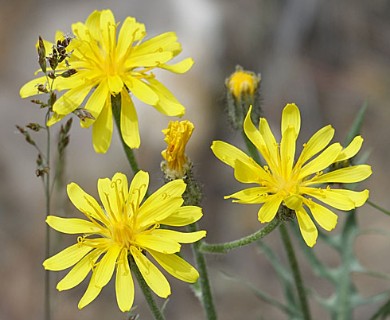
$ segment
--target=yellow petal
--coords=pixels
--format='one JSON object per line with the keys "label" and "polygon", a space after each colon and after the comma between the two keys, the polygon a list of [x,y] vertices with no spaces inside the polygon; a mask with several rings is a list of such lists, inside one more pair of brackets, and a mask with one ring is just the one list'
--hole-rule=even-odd
{"label": "yellow petal", "polygon": [[[106,52],[110,52],[111,53],[113,52],[115,47],[116,47],[116,24],[114,16],[111,10],[102,10],[100,17],[100,39],[102,40],[102,45]],[[116,91],[119,92],[120,90]]]}
{"label": "yellow petal", "polygon": [[350,198],[349,194],[342,192],[338,189],[331,189],[329,188],[325,189],[305,187],[301,187],[300,192],[315,198],[337,209],[346,211],[354,209],[355,205],[354,201]]}
{"label": "yellow petal", "polygon": [[134,41],[137,41],[135,35],[135,33],[139,33],[142,25],[143,27],[143,33],[145,30],[144,25],[137,23],[135,18],[131,17],[127,17],[123,23],[120,30],[118,38],[118,41],[116,49],[116,54],[118,58],[118,60],[120,60],[127,55],[130,50],[132,49],[132,45]]}
{"label": "yellow petal", "polygon": [[284,199],[284,205],[290,209],[296,211],[294,210],[299,210],[303,203],[303,197],[299,195],[293,194]]}
{"label": "yellow petal", "polygon": [[138,246],[146,250],[150,249],[167,254],[175,253],[180,251],[181,245],[177,241],[160,236],[158,233],[150,232],[138,233],[140,234],[135,235],[135,241]]}
{"label": "yellow petal", "polygon": [[368,165],[357,165],[355,166],[343,168],[320,175],[316,176],[305,184],[307,186],[320,183],[354,183],[362,181],[369,177],[372,173],[371,167]]}
{"label": "yellow petal", "polygon": [[100,250],[94,250],[88,254],[76,264],[62,280],[57,284],[56,288],[60,291],[71,289],[81,283],[87,276],[93,267],[95,263],[99,257],[103,252]]}
{"label": "yellow petal", "polygon": [[164,219],[160,221],[161,224],[171,226],[185,226],[193,223],[199,220],[202,216],[202,210],[200,207],[194,206],[183,206]]}
{"label": "yellow petal", "polygon": [[150,53],[137,56],[133,55],[133,54],[126,60],[125,67],[131,69],[131,68],[146,67],[155,67],[165,63],[173,58],[173,56],[172,52],[159,52],[157,53]]}
{"label": "yellow petal", "polygon": [[266,161],[269,159],[269,152],[267,148],[266,144],[262,135],[261,135],[259,130],[257,130],[251,119],[251,116],[252,106],[250,106],[249,110],[245,118],[244,123],[244,131],[249,140],[251,141],[260,152],[262,154]]}
{"label": "yellow petal", "polygon": [[280,158],[278,144],[272,132],[266,119],[261,117],[259,125],[259,131],[265,143],[265,147],[259,150],[267,163],[272,172],[276,174],[281,174],[280,169]]}
{"label": "yellow petal", "polygon": [[278,195],[270,195],[272,196],[268,196],[268,198],[264,204],[263,204],[258,212],[258,220],[263,223],[272,221],[273,220],[281,204],[282,200],[282,198]]}
{"label": "yellow petal", "polygon": [[246,154],[242,151],[236,147],[228,143],[221,141],[213,141],[212,146],[211,144],[211,149],[216,157],[223,162],[228,165],[234,168],[236,164],[237,159],[238,160],[243,163],[250,163],[254,161]]}
{"label": "yellow petal", "polygon": [[95,219],[101,222],[107,226],[109,222],[97,201],[76,184],[71,182],[67,187],[67,193],[69,198],[75,207],[89,218]]}
{"label": "yellow petal", "polygon": [[240,182],[245,183],[261,183],[265,181],[270,181],[272,178],[266,171],[253,160],[250,158],[248,162],[243,162],[240,160],[235,160],[234,171],[234,175],[236,179]]}
{"label": "yellow petal", "polygon": [[[86,28],[91,35],[97,40],[101,37],[100,19],[102,12],[103,11],[94,10],[88,17],[85,23],[85,24],[86,25],[82,24],[84,28]],[[72,30],[74,31],[74,27],[78,24],[73,24],[72,26]]]}
{"label": "yellow petal", "polygon": [[295,130],[296,138],[299,134],[301,121],[300,112],[297,106],[293,103],[288,103],[283,110],[282,115],[281,128],[281,132],[282,136],[283,136],[286,130],[291,127]]}
{"label": "yellow petal", "polygon": [[140,140],[137,114],[133,103],[128,93],[124,89],[121,93],[121,109],[120,122],[122,137],[126,144],[131,148],[138,148],[140,145]]}
{"label": "yellow petal", "polygon": [[156,266],[152,264],[146,256],[142,254],[139,250],[132,246],[130,249],[133,257],[137,266],[145,281],[150,288],[154,292],[160,297],[165,298],[169,296],[171,292],[169,284],[164,275],[160,272]]}
{"label": "yellow petal", "polygon": [[58,231],[69,234],[76,234],[81,233],[85,234],[90,233],[98,233],[102,228],[93,223],[82,219],[72,218],[63,218],[55,216],[49,216],[45,219],[49,226]]}
{"label": "yellow petal", "polygon": [[363,142],[363,138],[360,136],[356,136],[348,146],[344,149],[342,151],[335,161],[341,161],[349,159],[356,155],[357,153],[361,148]]}
{"label": "yellow petal", "polygon": [[[315,158],[309,162],[304,166],[302,168],[299,173],[299,178],[297,179],[302,179],[314,173],[316,173],[329,167],[335,160],[339,154],[342,149],[341,145],[338,143],[334,143],[327,148],[320,154]],[[307,181],[315,180],[316,182],[317,176],[312,179]],[[306,186],[306,181],[305,184]]]}
{"label": "yellow petal", "polygon": [[113,128],[113,123],[111,103],[109,100],[96,120],[93,125],[92,133],[93,143],[94,150],[98,153],[106,153],[111,143]]}
{"label": "yellow petal", "polygon": [[112,276],[116,265],[117,259],[121,251],[121,247],[117,245],[112,245],[107,251],[103,258],[99,261],[97,266],[94,272],[95,274],[95,285],[102,288],[108,283]]}
{"label": "yellow petal", "polygon": [[120,92],[121,92],[124,87],[124,84],[121,77],[118,75],[111,75],[113,76],[108,76],[108,85],[111,95],[114,95]]}
{"label": "yellow petal", "polygon": [[297,137],[296,132],[294,127],[291,126],[285,130],[282,137],[280,145],[280,152],[282,171],[284,177],[289,177],[291,173],[294,161],[295,155],[296,141]]}
{"label": "yellow petal", "polygon": [[366,190],[368,189],[359,192],[350,190],[342,189],[332,189],[333,193],[336,193],[343,196],[347,197],[354,203],[355,207],[359,207],[363,205],[367,200],[369,196],[369,190]]}
{"label": "yellow petal", "polygon": [[85,109],[89,111],[94,118],[90,121],[86,122],[85,120],[85,124],[84,127],[89,127],[99,116],[102,110],[106,104],[109,99],[111,99],[109,92],[109,89],[107,84],[106,81],[102,81],[97,87],[91,95],[88,100],[85,106]]}
{"label": "yellow petal", "polygon": [[306,199],[305,203],[309,208],[314,218],[319,225],[324,229],[328,231],[329,231],[333,230],[336,226],[338,218],[338,216],[333,212],[327,208],[312,201]]}
{"label": "yellow petal", "polygon": [[303,207],[300,208],[300,209],[296,211],[296,214],[299,226],[300,231],[304,240],[309,247],[313,247],[315,245],[318,235],[318,231],[315,225]]}
{"label": "yellow petal", "polygon": [[195,61],[191,58],[187,58],[175,64],[170,65],[164,64],[160,66],[159,67],[168,71],[173,72],[178,74],[182,74],[187,72],[193,66],[194,62]]}
{"label": "yellow petal", "polygon": [[297,167],[302,167],[302,165],[319,152],[323,150],[331,141],[334,135],[334,130],[332,126],[328,125],[317,131],[309,140],[304,146],[303,150],[297,162]]}
{"label": "yellow petal", "polygon": [[85,98],[93,87],[90,85],[84,85],[82,86],[76,87],[69,90],[56,101],[53,106],[53,111],[61,115],[66,115],[72,112],[81,105]]}
{"label": "yellow petal", "polygon": [[23,85],[20,90],[19,93],[21,97],[22,98],[26,98],[34,95],[41,94],[43,93],[39,91],[38,90],[38,86],[41,85],[45,85],[47,84],[47,80],[46,76],[42,76],[42,77],[37,78],[30,81]]}
{"label": "yellow petal", "polygon": [[57,271],[66,269],[72,266],[82,259],[85,255],[93,249],[92,247],[85,246],[81,244],[78,243],[66,248],[55,255],[45,260],[43,263],[44,268],[47,270]]}
{"label": "yellow petal", "polygon": [[141,101],[149,105],[153,105],[153,106],[157,104],[159,100],[159,97],[157,93],[147,84],[140,80],[135,77],[129,77],[125,79],[125,81],[126,85],[131,92]]}
{"label": "yellow petal", "polygon": [[153,106],[160,112],[168,116],[176,116],[180,117],[184,115],[185,111],[184,107],[166,87],[160,82],[154,78],[147,79],[152,90],[159,96],[159,103]]}
{"label": "yellow petal", "polygon": [[102,289],[102,288],[97,286],[95,282],[95,274],[93,271],[92,276],[87,289],[86,291],[80,300],[78,304],[78,308],[81,309],[93,301],[100,293]]}
{"label": "yellow petal", "polygon": [[127,200],[128,192],[128,186],[127,179],[125,175],[121,173],[116,173],[112,179],[113,180],[106,178],[98,180],[98,190],[99,196],[103,205],[108,216],[116,220],[121,220],[121,215],[123,212],[122,208]]}
{"label": "yellow petal", "polygon": [[270,191],[268,187],[254,187],[252,188],[248,188],[237,192],[228,196],[223,197],[226,199],[230,198],[234,198],[238,200],[233,200],[233,202],[244,204],[257,204],[264,203],[268,198],[268,192]]}
{"label": "yellow petal", "polygon": [[149,252],[158,263],[170,274],[176,278],[185,282],[194,283],[199,278],[199,274],[195,268],[183,259],[178,256],[179,255],[173,254],[169,254],[171,255],[164,254],[150,250]]}
{"label": "yellow petal", "polygon": [[134,56],[139,56],[156,52],[167,51],[174,51],[178,49],[177,35],[173,32],[166,32],[156,36],[150,39],[145,41],[136,47],[133,52]]}
{"label": "yellow petal", "polygon": [[148,188],[149,184],[149,175],[147,172],[140,170],[135,175],[132,180],[129,191],[129,202],[132,203],[135,208],[137,208],[140,204],[144,198]]}
{"label": "yellow petal", "polygon": [[60,115],[54,112],[51,117],[47,122],[47,126],[51,126],[60,121],[66,116],[64,115]]}
{"label": "yellow petal", "polygon": [[115,286],[117,303],[121,311],[124,312],[130,311],[134,301],[134,284],[128,262],[127,257],[127,250],[122,250],[119,261],[118,262],[116,274]]}
{"label": "yellow petal", "polygon": [[146,200],[141,207],[138,213],[138,218],[140,222],[140,227],[145,227],[157,223],[162,220],[168,217],[180,207],[183,203],[182,195],[186,188],[186,184],[181,180],[177,179],[166,184],[150,196]]}
{"label": "yellow petal", "polygon": [[[186,232],[181,232],[172,230],[164,229],[156,229],[152,231],[151,232],[152,235],[164,238],[175,241],[179,243],[193,243],[198,241],[206,236],[206,231]],[[162,251],[156,250],[157,251],[161,252]]]}

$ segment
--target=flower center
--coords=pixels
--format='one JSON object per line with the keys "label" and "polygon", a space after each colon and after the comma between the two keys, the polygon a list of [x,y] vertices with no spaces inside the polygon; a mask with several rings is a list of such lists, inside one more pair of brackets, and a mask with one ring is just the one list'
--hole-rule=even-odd
{"label": "flower center", "polygon": [[113,225],[112,236],[112,238],[115,242],[124,247],[129,248],[132,242],[134,233],[133,232],[132,228],[128,224],[123,222],[124,221],[119,221]]}

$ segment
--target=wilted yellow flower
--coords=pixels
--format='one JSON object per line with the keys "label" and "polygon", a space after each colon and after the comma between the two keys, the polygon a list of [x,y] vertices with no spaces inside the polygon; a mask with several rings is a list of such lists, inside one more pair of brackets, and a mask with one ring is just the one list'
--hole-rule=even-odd
{"label": "wilted yellow flower", "polygon": [[[106,153],[110,145],[113,129],[112,109],[111,98],[117,95],[121,96],[121,119],[120,128],[122,136],[127,145],[132,148],[139,148],[140,142],[137,114],[130,93],[143,102],[153,106],[160,112],[169,116],[183,116],[185,109],[165,86],[157,80],[151,70],[158,68],[177,73],[183,73],[189,70],[194,62],[190,57],[172,65],[166,64],[180,53],[182,49],[175,32],[167,32],[142,42],[146,35],[145,26],[131,17],[127,17],[122,24],[118,35],[119,24],[115,20],[113,13],[109,10],[93,11],[84,24],[79,22],[72,25],[72,30],[75,36],[68,48],[72,53],[68,61],[71,68],[75,69],[77,73],[68,79],[61,79],[60,84],[54,87],[59,90],[68,90],[55,103],[53,107],[54,114],[47,124],[52,125],[81,106],[86,98],[85,109],[92,115],[93,119],[88,118],[81,122],[81,126],[86,128],[92,125],[93,144],[96,152]],[[21,88],[20,93],[22,97],[38,94],[36,87],[37,83],[46,83],[46,78],[42,77],[29,82]]]}
{"label": "wilted yellow flower", "polygon": [[241,67],[237,67],[236,71],[226,80],[226,85],[228,89],[234,97],[234,98],[238,100],[242,100],[245,96],[249,96],[253,98],[255,92],[258,88],[261,79],[259,75],[257,75],[252,72],[244,70]]}
{"label": "wilted yellow flower", "polygon": [[[359,135],[344,149],[339,143],[334,143],[328,146],[334,135],[334,129],[329,125],[324,127],[315,133],[304,146],[300,155],[294,165],[296,142],[300,129],[300,113],[298,107],[294,104],[287,104],[283,111],[281,125],[281,143],[277,142],[265,118],[260,119],[259,130],[252,122],[250,116],[251,108],[244,121],[244,130],[247,137],[256,147],[267,164],[262,166],[236,147],[221,141],[214,141],[211,148],[216,156],[225,163],[234,168],[235,179],[243,183],[254,183],[260,186],[248,188],[225,197],[234,198],[233,202],[248,204],[263,204],[258,212],[258,218],[260,222],[268,222],[274,219],[281,205],[295,212],[303,239],[311,248],[316,242],[318,232],[312,218],[323,228],[328,231],[332,230],[337,224],[337,215],[321,204],[317,203],[313,199],[319,200],[325,204],[340,210],[351,210],[364,204],[369,196],[368,190],[358,192],[345,189],[339,189],[333,188],[333,183],[354,183],[362,181],[372,174],[370,165],[358,165],[327,171],[332,164],[352,158],[360,150],[363,140]],[[310,216],[306,209],[310,209]]]}
{"label": "wilted yellow flower", "polygon": [[163,169],[166,174],[173,179],[177,178],[181,178],[185,175],[187,170],[191,167],[191,164],[185,153],[185,148],[193,132],[194,126],[190,121],[187,120],[183,121],[170,121],[167,129],[162,130],[165,136],[164,140],[167,144],[167,148],[161,152],[162,156],[166,160],[163,163]]}
{"label": "wilted yellow flower", "polygon": [[197,271],[188,263],[177,255],[181,247],[180,243],[193,243],[204,237],[207,232],[201,231],[185,233],[166,229],[160,229],[160,225],[173,226],[183,226],[193,223],[202,217],[201,207],[183,205],[182,195],[187,187],[182,180],[176,180],[168,183],[151,195],[141,204],[149,186],[149,174],[140,170],[134,177],[129,188],[126,176],[117,172],[111,180],[107,178],[98,180],[98,191],[103,207],[91,196],[74,183],[69,184],[67,188],[68,196],[77,209],[83,213],[88,220],[75,218],[62,218],[54,216],[47,216],[47,223],[57,231],[70,234],[80,234],[76,243],[44,261],[43,266],[48,270],[58,271],[73,267],[70,271],[57,285],[57,289],[61,291],[73,288],[83,281],[92,270],[89,285],[78,306],[82,308],[94,300],[116,271],[115,287],[118,306],[123,311],[129,311],[134,301],[134,285],[128,260],[129,254],[133,258],[148,286],[160,297],[167,297],[170,293],[170,286],[166,278],[150,260],[149,255],[164,269],[173,276],[185,282],[195,282],[199,276]]}

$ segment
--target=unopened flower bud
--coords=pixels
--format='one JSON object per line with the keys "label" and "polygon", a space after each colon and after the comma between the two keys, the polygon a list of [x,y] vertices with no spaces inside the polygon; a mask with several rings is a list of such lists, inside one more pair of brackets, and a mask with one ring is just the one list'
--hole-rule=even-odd
{"label": "unopened flower bud", "polygon": [[44,72],[42,73],[46,73],[46,52],[43,40],[39,35],[38,46],[37,50],[38,52],[38,61],[42,71]]}
{"label": "unopened flower bud", "polygon": [[60,74],[60,76],[65,77],[63,78],[67,78],[71,76],[77,72],[75,69],[71,69],[67,70]]}
{"label": "unopened flower bud", "polygon": [[179,179],[185,177],[186,173],[191,167],[191,162],[188,158],[185,153],[185,147],[191,136],[194,128],[194,125],[190,121],[184,120],[186,121],[170,121],[167,129],[161,131],[166,135],[164,140],[167,144],[167,148],[161,152],[162,157],[166,160],[162,162],[161,167],[167,178],[172,179],[170,180]]}
{"label": "unopened flower bud", "polygon": [[259,91],[261,79],[260,73],[257,75],[253,72],[244,70],[241,66],[237,66],[235,72],[226,79],[225,83],[227,91],[228,117],[234,129],[242,129],[242,124],[251,104],[252,106],[252,114],[254,122],[257,122],[261,114],[261,109],[259,95]]}

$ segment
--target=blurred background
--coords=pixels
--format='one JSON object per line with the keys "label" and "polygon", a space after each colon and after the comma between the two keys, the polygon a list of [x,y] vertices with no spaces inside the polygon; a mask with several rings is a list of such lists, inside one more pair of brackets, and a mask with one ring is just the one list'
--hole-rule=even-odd
{"label": "blurred background", "polygon": [[[160,78],[187,108],[185,118],[195,123],[195,131],[186,151],[194,163],[197,176],[203,185],[204,194],[202,228],[208,230],[207,241],[211,243],[233,240],[258,230],[261,226],[257,219],[257,207],[234,204],[222,197],[242,188],[234,179],[232,170],[217,160],[209,149],[213,140],[221,139],[243,147],[240,135],[231,130],[224,112],[225,100],[224,81],[239,65],[262,75],[261,89],[264,113],[276,133],[279,129],[281,110],[287,102],[296,102],[300,108],[302,119],[301,140],[305,141],[319,128],[330,123],[336,128],[335,140],[342,141],[362,104],[368,101],[368,111],[362,130],[365,140],[364,151],[370,152],[369,162],[375,174],[362,186],[370,189],[371,201],[390,209],[388,160],[389,156],[390,112],[390,2],[385,0],[322,0],[248,0],[232,1],[220,0],[112,1],[1,0],[0,5],[0,233],[0,320],[43,319],[43,309],[45,225],[44,196],[41,180],[35,176],[36,152],[16,130],[15,125],[23,126],[30,122],[42,122],[45,114],[35,105],[19,97],[19,88],[30,79],[38,68],[35,44],[39,35],[52,41],[56,30],[70,32],[71,23],[85,20],[93,10],[110,8],[119,22],[132,15],[145,24],[149,37],[168,31],[176,31],[184,50],[178,58],[193,57],[196,63],[191,71],[183,75],[158,74]],[[219,319],[283,319],[283,314],[257,298],[242,282],[246,281],[282,300],[283,292],[273,269],[256,245],[251,245],[226,255],[208,256],[209,268]],[[109,151],[106,155],[94,154],[90,131],[80,129],[75,118],[67,158],[66,183],[76,182],[92,195],[97,195],[96,184],[99,177],[111,177],[117,170],[131,175],[116,134]],[[127,319],[117,308],[112,282],[94,302],[81,311],[77,310],[77,304],[88,284],[83,284],[72,290],[59,293],[53,287],[65,273],[52,273],[53,320],[78,319]],[[147,105],[137,103],[141,132],[141,147],[136,153],[140,166],[151,173],[151,191],[163,184],[160,152],[165,148],[162,131],[167,125],[169,120]],[[355,248],[362,265],[377,271],[390,273],[389,236],[371,234],[359,237]],[[188,286],[169,276],[173,290],[166,308],[167,319],[203,319],[202,310]],[[366,205],[358,210],[359,222],[364,229],[380,228],[388,232],[390,228],[388,217]],[[354,278],[359,290],[366,296],[389,290],[390,282],[357,274]],[[332,286],[314,275],[309,266],[302,259],[302,271],[306,285],[326,297],[332,293]],[[53,202],[53,214],[78,214],[66,199],[63,189]],[[319,242],[315,249],[330,266],[337,266],[338,256]],[[278,232],[274,232],[265,240],[285,262]],[[152,319],[138,290],[135,303],[142,319]],[[364,306],[355,312],[353,319],[367,319],[378,306]],[[52,238],[57,251],[74,241],[71,236],[56,236]],[[314,319],[327,319],[327,313],[314,301],[310,301]],[[38,143],[44,144],[44,133],[34,135]],[[60,129],[58,124],[52,128],[53,135]],[[238,282],[226,278],[226,274],[236,278]]]}

